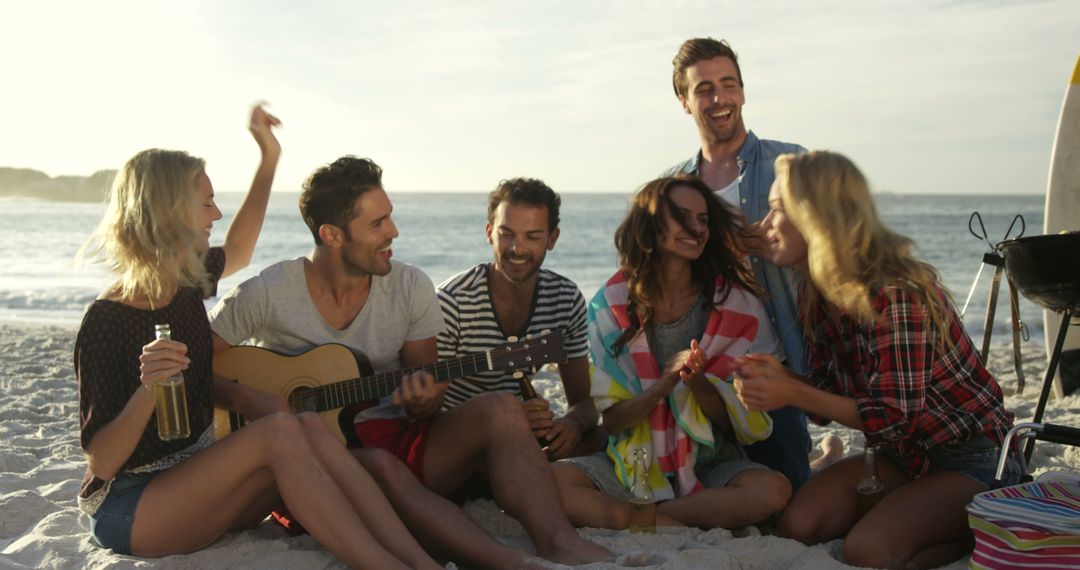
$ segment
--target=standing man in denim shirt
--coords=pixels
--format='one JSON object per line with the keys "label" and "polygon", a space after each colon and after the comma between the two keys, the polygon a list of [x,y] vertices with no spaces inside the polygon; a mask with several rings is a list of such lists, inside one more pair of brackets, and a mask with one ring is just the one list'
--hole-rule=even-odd
{"label": "standing man in denim shirt", "polygon": [[[743,82],[736,54],[726,42],[707,38],[695,38],[684,41],[673,61],[673,88],[685,112],[695,119],[700,140],[700,149],[692,158],[668,170],[664,175],[691,174],[700,177],[725,202],[740,209],[748,222],[757,223],[769,212],[768,194],[775,177],[774,160],[781,154],[806,152],[805,148],[795,144],[760,139],[751,131],[746,130],[741,112],[745,101]],[[769,318],[782,342],[789,368],[801,373],[806,373],[805,343],[796,305],[797,287],[792,269],[779,267],[756,256],[750,256],[755,276],[770,297],[764,300]],[[804,413],[791,406],[772,412],[774,431],[769,439],[745,448],[751,459],[764,464],[786,475],[796,489],[811,475],[808,459],[811,443]]]}

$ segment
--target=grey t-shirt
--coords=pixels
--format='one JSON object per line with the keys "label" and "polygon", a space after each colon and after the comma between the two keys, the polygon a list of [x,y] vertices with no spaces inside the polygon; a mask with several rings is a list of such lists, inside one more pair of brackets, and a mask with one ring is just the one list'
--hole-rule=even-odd
{"label": "grey t-shirt", "polygon": [[[707,325],[712,307],[711,303],[700,293],[692,308],[675,323],[667,324],[652,323],[646,326],[646,333],[650,349],[656,359],[659,366],[664,369],[670,359],[680,352],[688,350],[692,339],[701,339]],[[753,313],[758,319],[760,326],[748,353],[765,353],[773,355],[780,362],[786,361],[782,345],[773,328],[767,325],[768,317],[761,302],[754,298],[752,305]]]}
{"label": "grey t-shirt", "polygon": [[[385,276],[373,276],[370,293],[362,309],[350,325],[342,330],[335,329],[322,318],[311,299],[304,272],[304,257],[272,264],[256,276],[240,284],[223,297],[209,312],[212,330],[230,345],[254,345],[285,354],[300,354],[316,346],[331,343],[341,344],[366,355],[376,373],[390,372],[401,368],[400,351],[403,343],[435,337],[442,330],[443,321],[432,281],[424,272],[409,264],[393,261],[391,272]],[[362,417],[385,417],[402,415],[400,407],[390,406],[385,398],[381,406],[364,411]]]}

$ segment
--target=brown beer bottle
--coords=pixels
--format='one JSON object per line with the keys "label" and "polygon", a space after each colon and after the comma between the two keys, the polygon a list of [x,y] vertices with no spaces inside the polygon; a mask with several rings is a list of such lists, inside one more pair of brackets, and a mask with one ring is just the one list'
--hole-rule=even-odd
{"label": "brown beer bottle", "polygon": [[[167,441],[188,438],[190,434],[189,414],[188,410],[185,383],[182,374],[178,373],[168,378],[157,382],[154,386],[155,405],[158,432],[160,440]],[[156,324],[155,329],[155,339],[171,340],[171,328],[169,324]]]}
{"label": "brown beer bottle", "polygon": [[[523,401],[538,398],[538,395],[527,376],[522,371],[516,371],[513,375],[516,380],[517,380]],[[550,444],[546,437],[541,436],[536,439],[541,448],[546,447]]]}

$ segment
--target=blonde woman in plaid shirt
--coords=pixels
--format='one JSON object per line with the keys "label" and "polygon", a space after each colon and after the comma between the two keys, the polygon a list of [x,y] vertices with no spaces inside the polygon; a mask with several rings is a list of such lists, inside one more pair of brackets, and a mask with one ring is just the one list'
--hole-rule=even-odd
{"label": "blonde woman in plaid shirt", "polygon": [[[848,564],[877,567],[936,567],[967,555],[973,546],[964,507],[976,493],[986,490],[993,480],[1000,443],[1013,418],[1004,408],[1001,388],[982,363],[933,267],[912,257],[913,241],[888,229],[879,219],[865,178],[851,161],[836,153],[816,151],[804,155],[781,155],[776,162],[777,177],[769,196],[771,210],[760,228],[775,264],[801,268],[804,281],[799,305],[808,338],[809,376],[798,376],[767,355],[750,355],[740,361],[736,386],[748,409],[769,410],[786,405],[801,407],[817,423],[837,422],[863,432],[869,445],[879,448],[878,474],[885,485],[885,498],[857,520],[855,485],[863,473],[862,457],[849,457],[820,472],[798,491],[780,519],[779,533],[811,545],[844,537],[843,556]],[[1013,461],[1009,477],[1019,477],[1019,466]]]}

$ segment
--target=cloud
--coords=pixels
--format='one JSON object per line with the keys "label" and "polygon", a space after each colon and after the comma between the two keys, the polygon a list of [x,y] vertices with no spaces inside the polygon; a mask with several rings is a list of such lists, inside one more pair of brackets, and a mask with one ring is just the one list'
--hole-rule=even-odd
{"label": "cloud", "polygon": [[669,88],[670,61],[682,39],[700,34],[728,38],[739,52],[747,83],[746,121],[759,135],[844,151],[862,165],[879,188],[897,191],[1041,192],[1064,84],[1076,59],[1080,9],[1074,2],[822,2],[814,3],[685,1],[661,5],[651,2],[312,2],[189,2],[165,4],[52,2],[1,8],[0,50],[18,55],[6,66],[7,88],[0,118],[5,127],[0,153],[10,165],[81,174],[116,165],[145,146],[177,146],[207,157],[219,190],[245,189],[254,163],[254,148],[244,131],[246,107],[257,98],[269,98],[285,122],[280,187],[293,190],[312,168],[349,152],[373,157],[386,168],[388,184],[395,188],[480,190],[509,175],[540,176],[561,190],[628,190],[692,152],[698,142],[692,120],[683,114]]}

